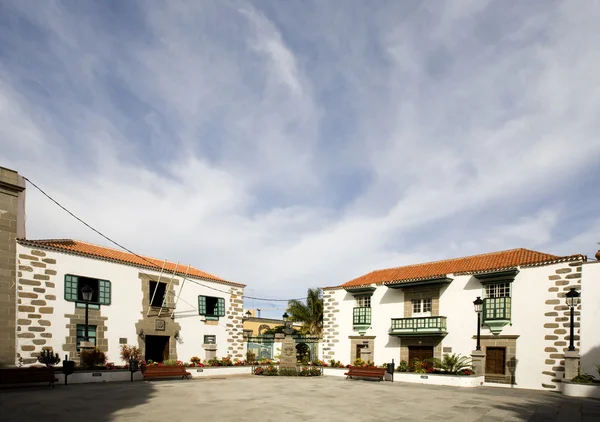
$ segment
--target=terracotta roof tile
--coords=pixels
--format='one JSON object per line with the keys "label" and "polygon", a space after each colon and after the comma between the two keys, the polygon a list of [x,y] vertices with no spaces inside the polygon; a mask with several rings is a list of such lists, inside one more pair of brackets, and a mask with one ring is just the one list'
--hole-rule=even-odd
{"label": "terracotta roof tile", "polygon": [[[19,243],[24,245],[70,253],[102,259],[140,267],[150,268],[160,271],[165,261],[154,258],[142,256],[142,258],[130,253],[81,241],[69,239],[48,239],[40,240],[18,239]],[[245,287],[245,285],[228,281],[190,266],[188,274],[189,277],[210,280],[218,283],[241,287]],[[172,273],[175,269],[177,264],[172,262],[167,262],[164,269],[165,274]],[[176,272],[179,276],[184,276],[188,266],[180,264]]]}
{"label": "terracotta roof tile", "polygon": [[374,284],[383,284],[387,282],[409,281],[439,277],[451,274],[458,274],[482,272],[529,265],[539,265],[578,259],[586,259],[581,255],[562,257],[526,249],[521,248],[465,257],[419,264],[387,269],[377,270],[347,282],[337,287],[350,287]]}

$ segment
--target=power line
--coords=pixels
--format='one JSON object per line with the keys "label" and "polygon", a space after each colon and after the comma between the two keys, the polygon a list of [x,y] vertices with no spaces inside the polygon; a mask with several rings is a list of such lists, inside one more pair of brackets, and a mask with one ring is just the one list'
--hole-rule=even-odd
{"label": "power line", "polygon": [[[23,178],[59,207],[87,227],[102,237],[120,248],[148,263],[154,268],[161,269],[161,267],[144,257],[136,253],[114,240],[104,234],[90,225],[70,211],[29,179],[23,176]],[[305,298],[289,299],[269,299],[242,295],[242,298],[268,302],[288,302],[293,300],[302,301],[307,299]],[[203,287],[227,294],[231,294],[230,292],[218,289],[214,287],[203,284],[195,280],[187,279],[191,282]]]}

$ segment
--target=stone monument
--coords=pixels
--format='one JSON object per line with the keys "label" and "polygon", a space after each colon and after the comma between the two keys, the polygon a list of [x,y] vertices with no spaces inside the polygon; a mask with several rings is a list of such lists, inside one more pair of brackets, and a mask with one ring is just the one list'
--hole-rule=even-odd
{"label": "stone monument", "polygon": [[296,357],[296,344],[294,339],[291,335],[293,331],[291,324],[287,319],[287,312],[284,316],[285,327],[284,329],[285,337],[282,343],[282,348],[279,369],[296,369],[297,364]]}

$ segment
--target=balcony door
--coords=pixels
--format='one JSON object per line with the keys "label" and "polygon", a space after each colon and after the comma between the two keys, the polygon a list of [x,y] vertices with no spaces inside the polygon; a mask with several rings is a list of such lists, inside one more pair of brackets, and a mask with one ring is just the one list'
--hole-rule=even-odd
{"label": "balcony door", "polygon": [[433,358],[434,346],[409,346],[409,363],[416,358],[422,361]]}

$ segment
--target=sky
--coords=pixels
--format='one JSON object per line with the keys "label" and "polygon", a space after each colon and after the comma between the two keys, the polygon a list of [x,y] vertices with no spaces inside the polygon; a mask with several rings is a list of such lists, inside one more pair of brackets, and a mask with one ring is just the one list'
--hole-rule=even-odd
{"label": "sky", "polygon": [[[0,165],[20,172],[89,224],[138,253],[188,264],[226,279],[247,284],[247,295],[283,299],[305,297],[307,288],[337,285],[376,269],[522,247],[559,255],[586,254],[592,259],[600,239],[600,1],[505,1],[244,1],[0,1]],[[61,210],[29,185],[27,191],[27,238],[70,238],[112,246]],[[286,302],[248,302],[276,316]]]}

